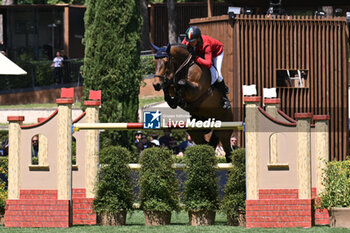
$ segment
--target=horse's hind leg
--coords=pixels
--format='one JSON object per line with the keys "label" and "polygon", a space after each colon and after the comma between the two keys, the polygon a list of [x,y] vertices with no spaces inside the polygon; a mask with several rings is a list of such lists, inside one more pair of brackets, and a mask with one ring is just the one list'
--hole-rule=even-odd
{"label": "horse's hind leg", "polygon": [[207,133],[201,130],[188,130],[187,132],[189,133],[192,139],[197,145],[202,144],[207,144],[207,142],[204,137],[204,135]]}
{"label": "horse's hind leg", "polygon": [[232,130],[217,130],[219,131],[215,131],[215,133],[221,142],[224,150],[225,152],[226,162],[229,163],[232,161],[231,158],[231,151],[230,142],[230,138],[233,132]]}
{"label": "horse's hind leg", "polygon": [[213,131],[210,138],[209,143],[210,146],[214,147],[215,150],[218,144],[219,140],[219,139],[216,134],[215,131]]}

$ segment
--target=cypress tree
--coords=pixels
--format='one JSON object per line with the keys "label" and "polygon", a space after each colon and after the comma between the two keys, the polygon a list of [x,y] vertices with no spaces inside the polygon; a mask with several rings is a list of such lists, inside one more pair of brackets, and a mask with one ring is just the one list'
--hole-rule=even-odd
{"label": "cypress tree", "polygon": [[[85,48],[85,52],[84,65],[82,69],[85,90],[83,99],[87,99],[89,90],[102,90],[102,107],[100,113],[100,122],[137,122],[138,118],[138,97],[141,78],[140,69],[140,44],[141,20],[138,0],[87,0],[87,9],[85,15],[85,34],[84,38]],[[132,132],[105,131],[101,136],[102,146],[113,145],[120,145],[128,147],[133,144]]]}

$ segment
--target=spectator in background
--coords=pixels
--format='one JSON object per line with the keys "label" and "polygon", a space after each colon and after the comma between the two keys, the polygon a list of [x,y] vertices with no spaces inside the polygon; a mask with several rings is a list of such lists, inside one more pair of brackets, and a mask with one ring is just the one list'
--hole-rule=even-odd
{"label": "spectator in background", "polygon": [[239,148],[237,144],[237,138],[235,136],[231,136],[230,141],[231,151],[233,151]]}
{"label": "spectator in background", "polygon": [[171,133],[170,129],[164,129],[163,131],[164,135],[162,137],[161,136],[159,140],[161,148],[162,147],[169,147],[170,137],[170,133]]}
{"label": "spectator in background", "polygon": [[2,142],[1,146],[0,153],[1,156],[8,156],[8,146],[9,148],[8,138],[7,138]]}
{"label": "spectator in background", "polygon": [[142,131],[137,131],[135,135],[135,140],[134,143],[136,147],[140,141],[143,134]]}
{"label": "spectator in background", "polygon": [[179,149],[179,154],[177,155],[182,156],[183,156],[184,153],[187,147],[189,147],[195,145],[195,144],[190,135],[191,134],[186,133],[186,140],[182,141],[179,145],[178,147]]}
{"label": "spectator in background", "polygon": [[151,146],[151,145],[147,138],[147,136],[143,134],[140,141],[137,145],[137,148],[139,155],[144,149],[152,147]]}
{"label": "spectator in background", "polygon": [[152,146],[160,147],[160,143],[158,139],[158,134],[154,133],[152,135],[151,133],[150,140],[151,146],[154,147]]}
{"label": "spectator in background", "polygon": [[170,137],[169,142],[169,148],[168,146],[169,150],[171,150],[175,156],[176,155],[179,153],[179,148],[178,148],[176,139],[174,137]]}
{"label": "spectator in background", "polygon": [[63,63],[64,60],[59,51],[56,52],[56,56],[53,60],[53,64],[52,62],[51,67],[53,67],[53,81],[57,84],[62,82],[62,67],[64,66]]}
{"label": "spectator in background", "polygon": [[36,157],[37,159],[38,155],[39,147],[38,137],[36,134],[32,139],[32,157]]}

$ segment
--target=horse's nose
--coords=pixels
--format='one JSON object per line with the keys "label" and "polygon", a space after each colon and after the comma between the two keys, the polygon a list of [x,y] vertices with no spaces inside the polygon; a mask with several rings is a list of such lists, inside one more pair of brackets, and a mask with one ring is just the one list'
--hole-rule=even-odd
{"label": "horse's nose", "polygon": [[156,91],[160,91],[161,90],[161,86],[158,82],[157,84],[153,84],[153,86]]}

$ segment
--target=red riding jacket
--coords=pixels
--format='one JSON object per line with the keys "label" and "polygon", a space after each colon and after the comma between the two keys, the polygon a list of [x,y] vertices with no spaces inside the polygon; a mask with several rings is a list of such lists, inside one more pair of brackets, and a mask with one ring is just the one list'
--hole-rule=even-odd
{"label": "red riding jacket", "polygon": [[[223,44],[219,41],[215,39],[205,35],[201,35],[202,40],[199,40],[197,45],[196,48],[196,52],[197,56],[196,56],[195,60],[197,63],[206,67],[207,67],[209,70],[212,65],[212,58],[215,57],[219,56],[223,51]],[[184,39],[181,43],[189,46],[189,42],[188,42]],[[201,56],[204,55],[204,60]]]}

